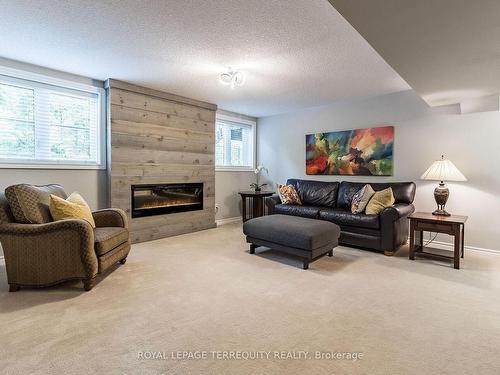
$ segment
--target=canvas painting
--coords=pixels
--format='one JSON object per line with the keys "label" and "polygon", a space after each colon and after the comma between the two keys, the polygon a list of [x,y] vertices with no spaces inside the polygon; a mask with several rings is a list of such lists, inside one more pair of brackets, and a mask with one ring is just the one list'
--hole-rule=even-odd
{"label": "canvas painting", "polygon": [[376,176],[393,176],[393,156],[394,126],[389,126],[312,134],[306,135],[306,174],[311,175],[333,175]]}

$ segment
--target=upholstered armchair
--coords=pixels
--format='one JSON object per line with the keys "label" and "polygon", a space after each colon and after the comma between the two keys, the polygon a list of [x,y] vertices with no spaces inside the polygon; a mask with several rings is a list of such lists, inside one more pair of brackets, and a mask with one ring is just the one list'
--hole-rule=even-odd
{"label": "upholstered armchair", "polygon": [[0,241],[4,254],[10,292],[18,291],[20,287],[40,287],[53,285],[64,281],[77,279],[83,281],[84,288],[87,292],[93,288],[96,275],[118,262],[124,264],[130,249],[130,245],[127,216],[121,209],[106,209],[93,212],[96,228],[92,227],[87,221],[74,219],[52,221],[48,207],[51,193],[65,199],[67,193],[58,185],[35,186],[22,184],[9,187],[4,193],[0,193]]}

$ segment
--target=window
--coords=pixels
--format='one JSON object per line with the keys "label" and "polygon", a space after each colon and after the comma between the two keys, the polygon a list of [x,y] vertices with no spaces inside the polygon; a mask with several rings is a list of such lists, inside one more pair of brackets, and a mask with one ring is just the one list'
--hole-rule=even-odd
{"label": "window", "polygon": [[217,170],[254,170],[255,123],[250,121],[240,119],[218,114],[216,122],[215,157]]}
{"label": "window", "polygon": [[104,168],[104,148],[101,143],[104,138],[102,134],[102,89],[58,81],[56,85],[48,82],[57,80],[22,72],[18,74],[6,74],[2,67],[0,74],[0,167],[18,167],[73,168]]}

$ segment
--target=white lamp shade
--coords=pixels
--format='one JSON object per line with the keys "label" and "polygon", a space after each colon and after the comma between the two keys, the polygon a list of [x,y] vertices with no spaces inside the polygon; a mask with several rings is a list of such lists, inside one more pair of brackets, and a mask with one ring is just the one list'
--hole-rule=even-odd
{"label": "white lamp shade", "polygon": [[466,177],[465,177],[451,161],[443,158],[444,159],[434,161],[432,165],[425,171],[421,177],[421,179],[427,180],[448,181],[467,181]]}

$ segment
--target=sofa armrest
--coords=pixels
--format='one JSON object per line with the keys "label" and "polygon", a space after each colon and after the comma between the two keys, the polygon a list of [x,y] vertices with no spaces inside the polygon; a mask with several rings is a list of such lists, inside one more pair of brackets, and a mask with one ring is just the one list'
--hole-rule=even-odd
{"label": "sofa armrest", "polygon": [[48,285],[66,279],[79,277],[84,278],[92,278],[97,274],[98,268],[97,258],[94,248],[94,232],[92,226],[85,220],[70,219],[41,224],[30,224],[10,223],[0,224],[0,240],[4,253],[9,283],[28,285]]}
{"label": "sofa armrest", "polygon": [[104,209],[92,212],[92,214],[97,227],[117,227],[128,228],[128,219],[126,214],[123,210],[116,208],[107,208],[109,209]]}
{"label": "sofa armrest", "polygon": [[395,221],[401,218],[406,217],[415,211],[414,204],[406,204],[400,203],[390,207],[386,208],[380,213],[380,217],[382,222],[387,221]]}
{"label": "sofa armrest", "polygon": [[380,214],[381,236],[381,247],[386,255],[392,255],[402,245],[406,243],[409,231],[409,223],[406,217],[415,211],[413,204],[397,204],[393,206],[385,209]]}
{"label": "sofa armrest", "polygon": [[267,206],[269,215],[274,213],[274,208],[276,205],[281,203],[281,200],[278,194],[272,194],[274,195],[265,198],[265,205]]}

